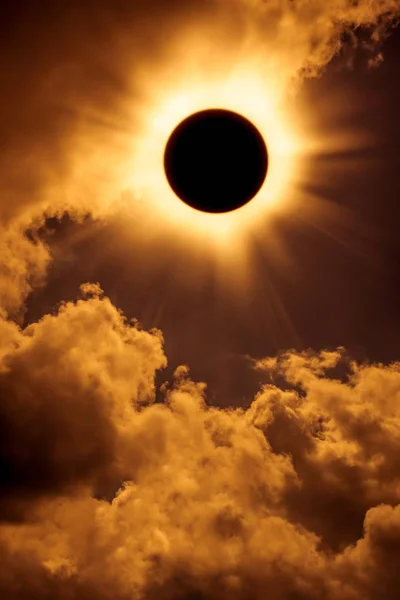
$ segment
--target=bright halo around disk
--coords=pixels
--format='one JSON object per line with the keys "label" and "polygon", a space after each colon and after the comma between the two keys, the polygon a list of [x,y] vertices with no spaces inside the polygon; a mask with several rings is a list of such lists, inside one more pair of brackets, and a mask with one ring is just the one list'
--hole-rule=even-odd
{"label": "bright halo around disk", "polygon": [[[181,231],[219,245],[229,243],[233,235],[236,240],[258,222],[266,213],[287,203],[289,198],[290,183],[296,175],[300,145],[291,126],[281,113],[278,95],[274,93],[273,81],[262,81],[260,76],[244,68],[224,78],[213,79],[208,83],[205,77],[189,85],[183,76],[179,85],[169,87],[167,93],[160,94],[147,106],[143,116],[143,128],[140,135],[135,139],[135,146],[129,168],[130,174],[124,184],[134,191],[135,201],[142,203],[166,226],[179,227]],[[233,211],[220,214],[205,213],[190,207],[177,197],[169,185],[163,168],[164,150],[170,135],[177,125],[191,114],[210,108],[220,108],[238,113],[251,121],[261,134],[267,147],[269,163],[266,179],[257,194],[245,205]]]}

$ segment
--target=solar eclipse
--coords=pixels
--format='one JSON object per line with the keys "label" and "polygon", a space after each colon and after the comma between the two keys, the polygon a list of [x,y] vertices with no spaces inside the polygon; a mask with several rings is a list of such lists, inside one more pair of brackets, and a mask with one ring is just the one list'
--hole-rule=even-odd
{"label": "solar eclipse", "polygon": [[207,109],[192,114],[178,124],[171,134],[166,145],[164,155],[164,167],[167,179],[172,189],[181,200],[193,208],[208,213],[223,213],[232,211],[245,205],[257,194],[265,179],[268,167],[268,154],[265,142],[260,132],[248,119],[234,111],[223,109]]}
{"label": "solar eclipse", "polygon": [[[181,70],[176,80],[160,72],[157,88],[150,85],[147,89],[147,100],[142,113],[140,125],[119,164],[123,189],[132,190],[130,205],[135,218],[147,223],[142,232],[161,232],[184,239],[189,248],[197,249],[199,242],[204,251],[218,252],[219,257],[230,260],[233,255],[230,251],[232,238],[241,247],[262,221],[269,220],[273,213],[290,210],[302,167],[303,143],[295,113],[282,97],[278,83],[273,77],[263,79],[248,65],[237,65],[234,71],[208,81],[206,77],[192,79],[189,71]],[[216,138],[222,153],[226,156],[216,171],[218,182],[205,167],[210,164],[207,154],[215,154]],[[177,151],[183,146],[182,137],[192,140],[192,154],[186,157]],[[203,195],[196,192],[194,181],[199,180],[199,164],[202,163]],[[253,150],[254,165],[247,159],[242,148],[247,145]],[[213,135],[205,135],[206,122],[214,119],[213,130]],[[196,146],[193,140],[203,137],[203,143]],[[230,148],[227,138],[234,141]],[[238,150],[234,158],[233,147]]]}

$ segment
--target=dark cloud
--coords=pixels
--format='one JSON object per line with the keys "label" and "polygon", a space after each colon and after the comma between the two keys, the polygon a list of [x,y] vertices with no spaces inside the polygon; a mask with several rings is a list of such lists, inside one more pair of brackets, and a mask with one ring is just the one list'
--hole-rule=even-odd
{"label": "dark cloud", "polygon": [[101,291],[97,285],[83,285],[82,290],[90,296],[77,302],[63,305],[56,314],[43,317],[39,322],[22,330],[10,323],[3,322],[2,354],[0,396],[1,429],[0,456],[0,486],[6,510],[12,509],[14,500],[23,501],[32,496],[51,494],[86,484],[104,495],[109,485],[118,486],[123,475],[122,450],[119,445],[124,436],[119,435],[124,429],[134,406],[151,401],[154,397],[154,371],[166,365],[158,332],[147,333],[128,323],[108,299],[100,297]]}
{"label": "dark cloud", "polygon": [[399,528],[398,410],[396,401],[400,387],[400,366],[350,364],[349,376],[340,380],[327,376],[341,360],[342,352],[291,353],[257,362],[256,368],[280,375],[289,386],[286,390],[271,384],[262,389],[247,410],[207,407],[205,385],[191,381],[187,367],[178,368],[171,383],[163,385],[164,403],[153,404],[155,371],[165,365],[160,336],[129,324],[94,284],[82,286],[86,297],[63,307],[22,331],[8,323],[1,366],[3,435],[1,446],[3,497],[0,536],[4,556],[1,589],[6,598],[66,597],[78,599],[89,593],[92,598],[263,598],[266,592],[275,599],[395,598],[396,558],[400,544]]}
{"label": "dark cloud", "polygon": [[266,368],[282,369],[289,382],[298,386],[300,392],[277,393],[276,387],[264,388],[251,408],[266,418],[262,426],[275,451],[291,454],[295,469],[304,484],[298,489],[290,492],[287,498],[289,509],[293,517],[312,529],[326,542],[337,549],[356,540],[360,535],[366,510],[382,502],[397,503],[399,465],[397,461],[398,435],[390,424],[392,419],[397,419],[397,410],[392,403],[399,393],[400,369],[399,364],[360,366],[353,364],[350,380],[346,383],[323,377],[324,368],[335,366],[341,357],[339,353],[326,353],[318,358],[311,355],[287,355],[277,362],[265,363]]}

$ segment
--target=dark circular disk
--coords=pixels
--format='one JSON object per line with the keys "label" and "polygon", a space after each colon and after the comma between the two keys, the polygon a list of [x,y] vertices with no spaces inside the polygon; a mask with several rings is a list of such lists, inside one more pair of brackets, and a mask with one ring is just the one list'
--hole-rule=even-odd
{"label": "dark circular disk", "polygon": [[169,137],[164,151],[164,166],[166,177],[172,189],[179,198],[194,209],[210,213],[222,213],[232,211],[248,203],[259,191],[266,177],[268,166],[268,153],[263,137],[256,127],[245,117],[233,111],[222,109],[207,109],[191,115],[178,124]]}

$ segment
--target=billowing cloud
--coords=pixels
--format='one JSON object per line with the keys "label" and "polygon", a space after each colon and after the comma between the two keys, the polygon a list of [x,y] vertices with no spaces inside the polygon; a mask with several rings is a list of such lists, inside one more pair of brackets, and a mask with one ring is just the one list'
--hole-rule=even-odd
{"label": "billowing cloud", "polygon": [[221,409],[207,406],[205,384],[191,381],[187,366],[177,368],[172,382],[162,385],[163,401],[154,403],[154,376],[166,363],[159,331],[143,332],[137,324],[127,322],[95,283],[82,286],[83,297],[23,330],[5,321],[1,365],[1,420],[3,429],[0,450],[2,492],[0,538],[3,558],[0,575],[0,592],[10,600],[54,597],[103,599],[250,598],[302,599],[395,599],[398,582],[396,564],[400,546],[400,471],[398,466],[400,365],[360,365],[353,362],[343,352],[291,353],[254,363],[282,385],[271,383],[262,388],[248,409]]}
{"label": "billowing cloud", "polygon": [[20,226],[4,228],[0,240],[0,312],[14,318],[21,317],[25,300],[34,287],[37,287],[44,282],[50,258],[49,250],[40,239],[33,240],[28,238],[25,233],[24,228]]}
{"label": "billowing cloud", "polygon": [[337,367],[342,358],[340,352],[331,353],[295,355],[291,354],[283,355],[279,360],[260,362],[257,366],[282,374],[297,390],[278,392],[274,386],[266,387],[257,397],[249,411],[254,414],[255,423],[259,423],[275,451],[291,455],[296,471],[304,484],[297,490],[291,491],[287,497],[287,505],[293,517],[314,530],[328,544],[337,549],[359,538],[366,510],[383,502],[399,503],[399,464],[397,459],[399,444],[398,400],[400,389],[400,365],[363,365],[352,364],[348,382],[324,377],[324,370]]}
{"label": "billowing cloud", "polygon": [[119,486],[124,467],[122,462],[124,433],[131,414],[137,406],[152,400],[154,396],[154,371],[166,365],[160,332],[145,332],[128,322],[101,292],[98,285],[88,284],[81,287],[87,298],[62,305],[56,314],[44,316],[40,321],[22,330],[16,325],[6,321],[1,322],[4,334],[1,339],[0,398],[1,429],[0,456],[0,486],[6,511],[15,509],[15,502],[87,485],[105,495],[109,486]]}

